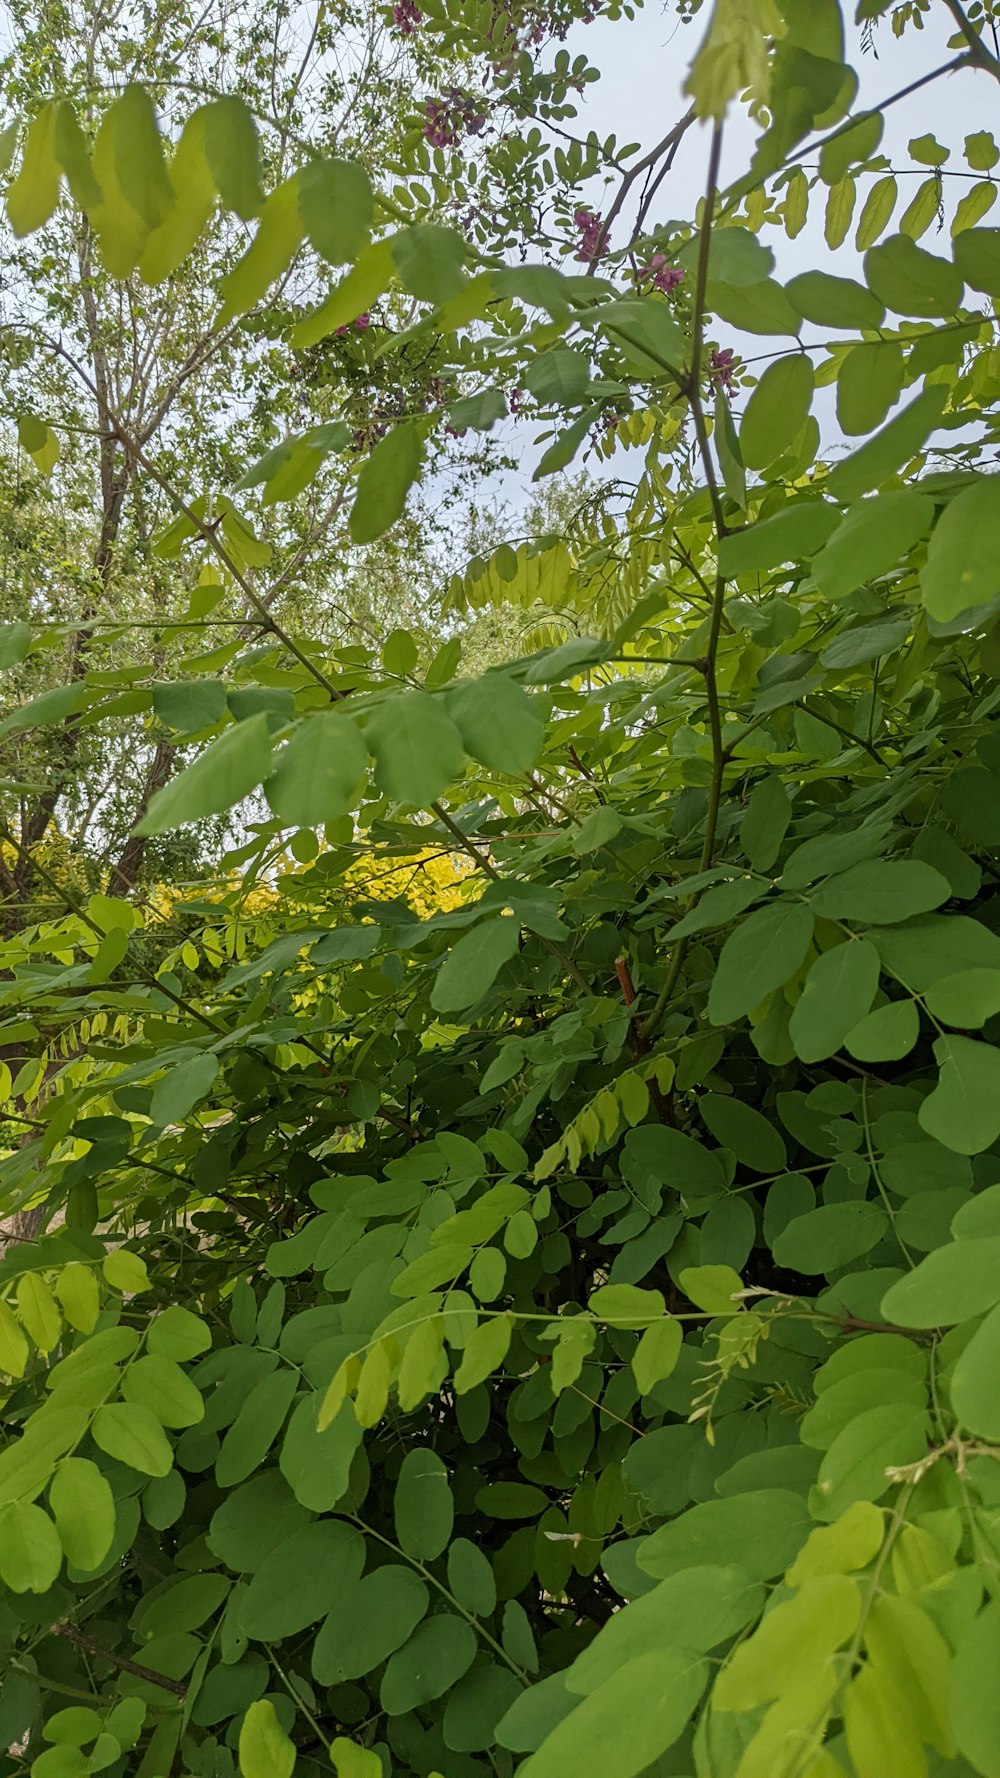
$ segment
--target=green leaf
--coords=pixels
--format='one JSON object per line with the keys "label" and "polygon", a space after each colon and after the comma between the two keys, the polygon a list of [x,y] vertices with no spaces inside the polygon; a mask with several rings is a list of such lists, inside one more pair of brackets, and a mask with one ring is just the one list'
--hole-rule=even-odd
{"label": "green leaf", "polygon": [[876,110],[860,114],[838,130],[821,148],[819,164],[821,178],[831,185],[842,179],[851,167],[867,160],[876,153],[883,136],[884,117]]}
{"label": "green leaf", "polygon": [[887,1214],[877,1205],[861,1200],[827,1204],[792,1219],[774,1240],[772,1250],[776,1263],[782,1267],[808,1275],[825,1274],[850,1263],[875,1247],[887,1230]]}
{"label": "green leaf", "polygon": [[991,1599],[962,1633],[956,1649],[950,1688],[951,1721],[959,1752],[983,1778],[997,1778],[1000,1773],[1000,1696],[993,1679],[1000,1661],[1000,1601]]}
{"label": "green leaf", "polygon": [[359,1580],[365,1561],[365,1543],[360,1532],[342,1520],[325,1519],[306,1524],[273,1546],[254,1572],[243,1597],[240,1619],[244,1633],[255,1640],[271,1642],[295,1635],[326,1616],[339,1593]]}
{"label": "green leaf", "polygon": [[725,1265],[704,1265],[684,1269],[680,1272],[678,1281],[681,1288],[696,1307],[712,1315],[734,1314],[740,1306],[737,1295],[743,1288],[743,1281],[732,1267]]}
{"label": "green leaf", "polygon": [[641,1394],[646,1394],[659,1382],[664,1380],[673,1373],[679,1358],[683,1341],[683,1331],[680,1323],[672,1317],[665,1317],[646,1327],[630,1360],[636,1382]]}
{"label": "green leaf", "polygon": [[135,1294],[150,1289],[150,1283],[146,1265],[141,1257],[125,1248],[118,1248],[108,1253],[102,1262],[102,1272],[106,1283],[124,1294]]}
{"label": "green leaf", "polygon": [[871,186],[864,204],[855,237],[856,249],[861,252],[870,247],[879,238],[892,216],[898,195],[897,181],[893,175],[889,174],[879,179]]}
{"label": "green leaf", "polygon": [[47,1353],[57,1345],[62,1331],[62,1318],[52,1292],[44,1279],[35,1273],[27,1272],[18,1279],[16,1290],[18,1312],[22,1323],[40,1351]]}
{"label": "green leaf", "polygon": [[939,422],[944,409],[947,392],[939,385],[927,389],[862,446],[837,464],[827,477],[825,488],[838,499],[849,503],[878,486],[899,470],[919,451]]}
{"label": "green leaf", "polygon": [[950,150],[938,143],[933,133],[926,133],[923,137],[911,139],[909,143],[909,151],[912,157],[923,164],[935,167],[944,166],[950,155]]}
{"label": "green leaf", "polygon": [[427,1614],[430,1601],[429,1589],[412,1569],[391,1562],[342,1590],[316,1635],[312,1650],[312,1674],[320,1684],[331,1685],[367,1676],[404,1645]]}
{"label": "green leaf", "polygon": [[245,1480],[260,1467],[284,1424],[297,1388],[298,1378],[291,1369],[281,1369],[261,1378],[250,1391],[224,1437],[215,1466],[215,1478],[220,1487],[229,1488]]}
{"label": "green leaf", "polygon": [[837,417],[843,431],[850,435],[867,434],[880,425],[903,391],[904,361],[901,347],[893,341],[861,342],[852,347],[843,359],[837,378]]}
{"label": "green leaf", "polygon": [[415,1447],[404,1456],[394,1496],[394,1519],[398,1542],[407,1555],[421,1561],[431,1561],[441,1554],[451,1538],[454,1515],[454,1505],[446,1467],[435,1452]]}
{"label": "green leaf", "polygon": [[951,1376],[949,1391],[952,1407],[963,1427],[976,1436],[994,1442],[1000,1435],[1000,1405],[996,1385],[1000,1355],[1000,1308],[995,1307],[984,1319],[958,1357]]}
{"label": "green leaf", "polygon": [[967,163],[973,171],[988,171],[1000,161],[1000,150],[997,146],[993,135],[988,130],[966,135],[964,152]]}
{"label": "green leaf", "polygon": [[477,1650],[477,1635],[468,1623],[449,1613],[443,1613],[423,1621],[405,1645],[391,1656],[381,1682],[379,1696],[382,1709],[391,1717],[404,1715],[436,1700],[461,1678],[471,1665]]}
{"label": "green leaf", "polygon": [[489,1560],[475,1544],[464,1538],[458,1538],[451,1542],[448,1553],[448,1580],[450,1588],[460,1604],[480,1617],[490,1617],[496,1606],[497,1594],[495,1577]]}
{"label": "green leaf", "polygon": [[794,503],[782,511],[741,531],[734,532],[721,539],[718,551],[719,570],[727,578],[774,567],[783,562],[792,562],[811,555],[824,545],[839,523],[840,515],[834,507],[812,500]]}
{"label": "green leaf", "polygon": [[59,200],[59,167],[55,151],[57,116],[57,105],[48,102],[38,113],[28,130],[17,175],[7,190],[6,201],[7,215],[15,236],[23,237],[41,228],[51,217]]}
{"label": "green leaf", "polygon": [[97,1712],[86,1707],[75,1706],[59,1711],[46,1721],[43,1732],[44,1739],[54,1744],[82,1747],[95,1741],[102,1730],[102,1721]]}
{"label": "green leaf", "polygon": [[318,308],[305,316],[291,331],[291,344],[297,351],[315,345],[342,325],[349,325],[362,313],[368,311],[389,286],[394,271],[390,241],[381,240],[366,247],[351,270]]}
{"label": "green leaf", "polygon": [[571,1693],[587,1696],[634,1657],[652,1650],[669,1648],[679,1641],[679,1626],[683,1626],[683,1646],[697,1653],[707,1652],[734,1636],[758,1615],[765,1596],[763,1588],[738,1567],[699,1565],[681,1571],[630,1603],[625,1611],[615,1611],[566,1671],[565,1682]]}
{"label": "green leaf", "polygon": [[55,1526],[47,1514],[38,1506],[18,1500],[0,1508],[0,1577],[13,1593],[22,1594],[26,1592],[45,1593],[56,1579],[62,1562],[62,1550]]}
{"label": "green leaf", "polygon": [[853,920],[869,924],[890,925],[929,911],[950,898],[951,890],[946,878],[932,867],[913,859],[888,861],[874,859],[860,863],[822,883],[811,892],[812,905],[819,916],[832,920]]}
{"label": "green leaf", "polygon": [[593,320],[615,343],[624,348],[629,365],[641,377],[654,380],[677,371],[685,356],[685,340],[679,325],[664,304],[626,298],[603,304],[593,312]]}
{"label": "green leaf", "polygon": [[870,248],[864,257],[866,280],[873,295],[896,313],[924,318],[948,318],[955,314],[962,299],[962,277],[951,263],[920,249],[907,235],[897,234],[879,245]]}
{"label": "green leaf", "polygon": [[381,1778],[384,1768],[377,1752],[373,1749],[363,1747],[338,1735],[330,1746],[330,1754],[336,1768],[337,1778]]}
{"label": "green leaf", "polygon": [[179,1305],[173,1305],[154,1316],[150,1323],[147,1338],[147,1352],[180,1362],[194,1358],[209,1349],[212,1343],[212,1334],[206,1322],[189,1310]]}
{"label": "green leaf", "polygon": [[256,127],[250,111],[242,99],[233,94],[213,100],[203,111],[204,147],[205,157],[224,207],[235,212],[243,221],[249,221],[258,215],[262,202],[259,143]]}
{"label": "green leaf", "polygon": [[747,285],[709,280],[706,292],[707,308],[722,321],[747,333],[768,335],[777,334],[799,334],[802,318],[783,288],[774,280],[766,278]]}
{"label": "green leaf", "polygon": [[402,422],[376,444],[360,471],[357,493],[349,518],[351,538],[357,544],[370,543],[383,534],[403,513],[409,488],[419,474],[423,452],[422,433],[416,422]]}
{"label": "green leaf", "polygon": [[286,825],[310,827],[332,824],[355,808],[368,772],[369,752],[354,722],[336,712],[318,710],[300,722],[288,744],[275,755],[275,770],[265,783],[265,793],[275,815]]}
{"label": "green leaf", "polygon": [[362,1432],[350,1403],[346,1403],[322,1433],[317,1430],[318,1401],[315,1395],[307,1394],[299,1399],[293,1410],[282,1445],[279,1466],[297,1501],[314,1512],[329,1512],[341,1501],[348,1490],[352,1462],[362,1440]]}
{"label": "green leaf", "polygon": [[219,1058],[210,1052],[204,1052],[174,1066],[155,1087],[150,1108],[151,1121],[158,1130],[183,1123],[195,1106],[203,1100],[211,1090],[219,1071]]}
{"label": "green leaf", "polygon": [[98,1409],[93,1423],[92,1435],[97,1446],[108,1455],[146,1475],[163,1476],[172,1468],[172,1450],[159,1421],[149,1409],[133,1403],[104,1405]]}
{"label": "green leaf", "polygon": [[942,212],[942,202],[939,181],[932,176],[922,182],[900,218],[899,225],[901,235],[918,241]]}
{"label": "green leaf", "polygon": [[556,347],[539,354],[528,363],[523,373],[524,385],[540,404],[558,406],[573,405],[585,397],[590,379],[589,364],[583,354],[567,347]]}
{"label": "green leaf", "polygon": [[248,311],[264,299],[273,284],[283,276],[301,244],[303,227],[299,204],[300,187],[298,178],[294,177],[280,184],[268,197],[261,211],[257,231],[246,251],[220,282],[221,307],[216,325],[222,327],[235,317]]}
{"label": "green leaf", "polygon": [[476,1506],[491,1518],[502,1520],[535,1519],[549,1505],[548,1498],[540,1487],[521,1482],[494,1482],[480,1488],[476,1496]]}
{"label": "green leaf", "polygon": [[421,807],[430,804],[451,781],[460,775],[465,761],[459,732],[440,702],[421,690],[403,693],[384,704],[367,727],[364,735],[376,759],[376,779],[382,789],[397,800]]}
{"label": "green leaf", "polygon": [[710,1093],[700,1097],[698,1107],[700,1116],[719,1142],[733,1150],[738,1161],[755,1171],[766,1174],[778,1173],[785,1167],[787,1158],[784,1140],[775,1125],[760,1112],[737,1097]]}
{"label": "green leaf", "polygon": [[876,1062],[900,1059],[911,1051],[919,1036],[919,1014],[914,1001],[908,999],[890,1002],[870,1013],[844,1035],[844,1046],[852,1057],[862,1062]]}
{"label": "green leaf", "polygon": [[811,1528],[805,1500],[798,1494],[784,1489],[762,1488],[751,1493],[707,1501],[691,1507],[651,1534],[637,1552],[637,1564],[643,1572],[662,1579],[706,1563],[741,1568],[752,1579],[767,1580],[784,1571],[800,1548]]}
{"label": "green leaf", "polygon": [[812,1532],[786,1575],[789,1586],[799,1586],[804,1582],[832,1574],[847,1574],[867,1566],[879,1552],[885,1536],[885,1519],[883,1511],[868,1502],[858,1501],[851,1505],[833,1524],[820,1526]]}
{"label": "green leaf", "polygon": [[800,903],[778,900],[748,915],[727,939],[720,954],[709,997],[709,1017],[714,1025],[728,1024],[754,1010],[771,991],[784,985],[801,965],[812,937],[813,917],[811,910]]}
{"label": "green leaf", "polygon": [[69,1562],[85,1574],[98,1569],[112,1545],[116,1519],[114,1498],[109,1483],[98,1467],[88,1459],[67,1456],[59,1463],[50,1487],[50,1504],[61,1544]]}
{"label": "green leaf", "polygon": [[392,257],[404,289],[421,301],[441,303],[456,295],[465,283],[464,262],[468,253],[467,241],[458,230],[435,223],[421,223],[399,231],[391,239]]}
{"label": "green leaf", "polygon": [[857,1583],[844,1574],[831,1574],[805,1581],[796,1595],[770,1609],[755,1632],[734,1650],[720,1672],[713,1693],[713,1708],[723,1711],[748,1711],[782,1696],[786,1689],[800,1685],[826,1664],[853,1633],[861,1615],[862,1598]]}
{"label": "green leaf", "polygon": [[492,919],[481,920],[461,937],[446,955],[437,973],[431,992],[431,1003],[438,1012],[448,1013],[462,1011],[474,1004],[489,990],[503,966],[517,954],[520,935],[520,923],[515,915],[505,914]]}
{"label": "green leaf", "polygon": [[246,1713],[240,1729],[238,1751],[240,1771],[244,1778],[291,1778],[296,1762],[296,1747],[283,1730],[271,1701],[265,1698],[252,1703]]}
{"label": "green leaf", "polygon": [[781,779],[773,775],[761,779],[755,786],[750,796],[740,827],[740,843],[752,868],[759,872],[768,872],[775,863],[791,818],[791,803]]}
{"label": "green leaf", "polygon": [[269,774],[272,758],[268,716],[263,713],[229,728],[192,764],[152,797],[147,814],[134,830],[141,836],[154,836],[225,811],[251,794]]}
{"label": "green leaf", "polygon": [[1000,1011],[1000,970],[973,969],[946,976],[926,991],[925,1003],[932,1016],[947,1025],[972,1029],[979,1028]]}
{"label": "green leaf", "polygon": [[213,212],[216,196],[215,184],[205,155],[205,123],[207,107],[202,107],[188,118],[170,163],[169,178],[176,199],[159,227],[150,232],[143,245],[139,262],[140,275],[147,284],[158,284],[177,269],[195,246]]}
{"label": "green leaf", "polygon": [[360,162],[339,159],[315,159],[302,168],[298,181],[298,205],[301,218],[312,246],[332,265],[354,263],[368,242],[373,214],[374,198],[369,178]]}
{"label": "green leaf", "polygon": [[871,1408],[857,1415],[836,1438],[823,1458],[816,1493],[822,1516],[837,1519],[849,1505],[858,1500],[876,1501],[893,1485],[888,1470],[917,1462],[926,1452],[928,1416],[920,1407],[903,1402],[894,1402]]}
{"label": "green leaf", "polygon": [[941,1069],[938,1084],[922,1103],[918,1114],[921,1127],[930,1135],[958,1154],[975,1155],[992,1146],[1000,1134],[1000,1049],[962,1036],[946,1035],[937,1040],[933,1049]]}
{"label": "green leaf", "polygon": [[863,939],[834,946],[819,956],[810,968],[801,997],[794,1007],[789,1025],[789,1034],[797,1055],[805,1062],[817,1062],[836,1053],[870,1008],[877,989],[880,971],[880,959],[873,945]]}
{"label": "green leaf", "polygon": [[616,1670],[550,1733],[538,1750],[519,1769],[522,1778],[635,1778],[679,1739],[704,1689],[708,1672],[707,1663],[693,1655],[670,1647],[641,1653]]}
{"label": "green leaf", "polygon": [[956,269],[966,284],[991,296],[1000,296],[1000,229],[994,228],[983,229],[969,228],[957,235],[953,244],[953,253]]}
{"label": "green leaf", "polygon": [[884,305],[863,286],[851,279],[838,277],[819,271],[810,271],[794,277],[787,286],[788,295],[805,319],[819,326],[848,331],[881,327],[885,314]]}
{"label": "green leaf", "polygon": [[[727,223],[713,228],[709,244],[709,275],[730,285],[749,285],[768,277],[774,268],[774,253],[748,228]],[[695,276],[700,248],[700,240],[697,236],[678,253],[679,261]]]}
{"label": "green leaf", "polygon": [[792,445],[808,417],[814,390],[814,375],[811,361],[805,352],[777,360],[766,369],[749,399],[741,422],[739,437],[741,457],[747,468],[755,470],[763,469]]}
{"label": "green leaf", "polygon": [[714,439],[723,481],[727,494],[741,510],[745,511],[747,504],[747,490],[745,468],[741,459],[738,440],[727,398],[724,389],[720,386],[716,391],[714,406]]}
{"label": "green leaf", "polygon": [[995,543],[1000,514],[1000,475],[981,478],[953,498],[944,509],[932,533],[925,565],[920,573],[921,596],[926,610],[939,622],[947,622],[966,611],[991,600],[1000,589],[1000,572],[997,567]]}
{"label": "green leaf", "polygon": [[17,1320],[6,1303],[0,1301],[0,1371],[13,1378],[23,1377],[29,1358],[29,1346]]}
{"label": "green leaf", "polygon": [[185,1428],[199,1423],[204,1417],[205,1405],[200,1391],[173,1360],[160,1356],[147,1354],[129,1366],[122,1379],[122,1393],[126,1400],[137,1402],[149,1409],[163,1426],[174,1428]]}
{"label": "green leaf", "polygon": [[578,417],[570,426],[563,429],[544,453],[533,473],[532,480],[537,481],[566,467],[573,460],[580,445],[589,432],[599,414],[599,408],[590,408]]}
{"label": "green leaf", "polygon": [[108,115],[113,128],[115,168],[122,194],[150,230],[163,223],[175,200],[174,192],[166,169],[162,143],[151,98],[143,85],[133,82],[127,85]]}
{"label": "green leaf", "polygon": [[520,775],[534,767],[544,739],[544,723],[536,702],[508,675],[487,673],[481,680],[458,685],[446,695],[445,706],[460,735],[466,751],[490,769]]}
{"label": "green leaf", "polygon": [[633,1329],[645,1328],[657,1321],[665,1314],[665,1301],[660,1291],[645,1289],[629,1284],[605,1284],[591,1293],[588,1303],[590,1313],[611,1327]]}
{"label": "green leaf", "polygon": [[513,1333],[513,1322],[508,1315],[498,1315],[482,1321],[466,1338],[461,1363],[455,1373],[454,1385],[457,1395],[463,1395],[474,1389],[501,1367],[509,1349]]}
{"label": "green leaf", "polygon": [[[929,529],[935,512],[931,501],[911,488],[881,494],[853,505],[836,531],[812,562],[811,573],[822,593],[830,600],[841,600],[892,568]],[[888,650],[882,649],[854,656],[846,633],[830,644],[821,657],[824,665],[837,667],[858,664]],[[866,626],[878,632],[882,627],[895,639],[891,645],[896,648],[909,629],[908,621],[900,620],[902,631],[883,620],[882,626]]]}
{"label": "green leaf", "polygon": [[223,717],[227,708],[225,687],[217,680],[192,680],[173,684],[154,685],[153,690],[153,703],[156,714],[166,726],[180,732],[193,732],[212,725]]}
{"label": "green leaf", "polygon": [[956,1241],[931,1251],[915,1268],[892,1285],[882,1299],[882,1312],[886,1320],[905,1327],[928,1328],[951,1326],[971,1319],[993,1308],[1000,1300],[1000,1236],[987,1236]]}
{"label": "green leaf", "polygon": [[557,1672],[522,1692],[495,1726],[495,1737],[500,1746],[518,1752],[535,1750],[555,1726],[575,1707],[577,1700],[566,1691],[563,1673]]}
{"label": "green leaf", "polygon": [[0,669],[5,669],[18,664],[25,659],[30,649],[33,635],[31,626],[22,621],[0,625]]}
{"label": "green leaf", "polygon": [[847,237],[853,218],[857,197],[857,179],[849,173],[830,187],[826,204],[824,222],[824,239],[831,250],[835,250],[843,244]]}
{"label": "green leaf", "polygon": [[49,475],[59,458],[59,445],[57,436],[48,426],[29,413],[21,416],[18,421],[18,439],[22,447],[32,458],[37,469],[44,475]]}

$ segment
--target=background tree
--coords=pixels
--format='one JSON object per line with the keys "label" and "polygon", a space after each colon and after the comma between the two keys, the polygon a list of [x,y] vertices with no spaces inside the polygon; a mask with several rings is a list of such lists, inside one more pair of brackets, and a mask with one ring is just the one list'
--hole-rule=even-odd
{"label": "background tree", "polygon": [[[134,675],[191,758],[148,802],[138,841],[239,821],[241,844],[171,898],[91,894],[31,855],[62,912],[6,937],[3,1034],[28,1052],[4,1104],[22,1142],[2,1162],[7,1205],[40,1209],[44,1231],[0,1262],[5,1444],[0,1454],[0,1735],[12,1772],[164,1774],[442,1778],[992,1778],[1000,1744],[989,1681],[996,1665],[997,1193],[1000,1181],[995,343],[1000,235],[985,225],[1000,151],[984,132],[965,141],[960,202],[940,210],[945,148],[925,130],[927,90],[961,68],[997,84],[991,13],[946,6],[957,33],[943,65],[860,113],[837,5],[716,0],[686,82],[694,112],[624,167],[587,140],[558,164],[543,134],[584,76],[521,14],[427,15],[442,78],[406,141],[397,178],[427,213],[341,157],[294,155],[258,193],[251,112],[232,103],[162,135],[135,89],[110,106],[92,155],[36,123],[18,152],[7,207],[55,205],[67,162],[100,251],[128,278],[159,229],[194,232],[186,179],[254,228],[250,247],[224,271],[223,301],[301,356],[383,327],[388,338],[311,420],[219,485],[184,488],[153,548],[185,588],[172,622],[204,626],[212,653]],[[516,391],[546,432],[539,479],[589,457],[593,496],[552,500],[464,574],[445,618],[346,642],[288,624],[271,596],[280,554],[323,477],[359,553],[392,536],[420,479],[432,485],[443,431],[490,434]],[[482,107],[453,71],[480,58],[520,129],[482,145],[496,215],[467,234],[453,224]],[[857,201],[864,281],[814,269],[781,281],[773,245],[820,201],[832,251]],[[454,614],[501,603],[561,631],[471,679]],[[705,196],[689,223],[665,221],[667,173],[700,119]],[[917,106],[909,158],[930,170],[898,216],[899,174],[880,157],[886,109]],[[751,166],[722,184],[722,133],[742,93],[758,126]],[[162,207],[134,224],[86,183],[123,167]],[[24,618],[2,632],[15,671],[53,632]],[[387,388],[417,392],[357,437],[383,365]],[[863,6],[860,23],[908,29],[927,9]],[[91,680],[78,707],[96,727],[121,715]],[[122,427],[139,483],[174,483]],[[405,879],[433,863],[447,873],[438,906]],[[823,449],[818,416],[832,386],[841,438]],[[217,644],[221,612],[257,634]],[[643,447],[628,482],[614,435]],[[606,159],[611,201],[588,194]],[[51,1029],[70,1034],[54,1072]]]}

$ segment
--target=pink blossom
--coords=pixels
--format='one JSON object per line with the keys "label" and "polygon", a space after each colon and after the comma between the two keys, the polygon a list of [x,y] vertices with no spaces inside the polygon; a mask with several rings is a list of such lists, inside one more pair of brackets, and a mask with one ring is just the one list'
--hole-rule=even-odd
{"label": "pink blossom", "polygon": [[422,22],[423,15],[416,5],[413,0],[398,0],[393,9],[393,22],[405,37],[413,34],[418,24]]}
{"label": "pink blossom", "polygon": [[714,380],[722,387],[728,390],[732,388],[735,369],[735,351],[730,348],[714,350],[710,360],[710,372]]}
{"label": "pink blossom", "polygon": [[638,280],[652,279],[653,287],[669,294],[684,281],[686,274],[683,268],[668,266],[665,255],[658,253],[653,255],[648,264],[637,271]]}
{"label": "pink blossom", "polygon": [[574,224],[582,233],[576,257],[580,262],[591,263],[601,257],[606,247],[604,222],[600,215],[596,215],[581,206],[574,213]]}

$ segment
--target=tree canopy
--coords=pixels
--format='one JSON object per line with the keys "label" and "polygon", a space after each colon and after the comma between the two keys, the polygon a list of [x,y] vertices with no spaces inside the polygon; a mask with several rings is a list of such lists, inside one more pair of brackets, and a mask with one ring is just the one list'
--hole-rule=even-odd
{"label": "tree canopy", "polygon": [[[5,76],[5,263],[18,308],[1,333],[5,484],[0,494],[0,1193],[9,1231],[0,1269],[0,1772],[61,1778],[962,1778],[1000,1775],[1000,562],[997,143],[978,129],[956,147],[926,129],[929,101],[956,75],[995,98],[1000,61],[992,0],[862,0],[853,20],[832,0],[688,0],[684,98],[653,146],[588,130],[586,96],[600,69],[574,46],[595,16],[626,34],[632,6],[424,0],[382,8],[157,4],[96,15],[18,0]],[[488,510],[494,469],[533,451],[539,502],[505,524]],[[893,84],[894,52],[942,15],[946,59]],[[784,274],[787,243],[810,228],[851,263]],[[857,63],[877,46],[881,99],[861,104]],[[754,132],[745,166],[723,158],[741,108]],[[906,157],[885,152],[888,120],[911,108]],[[681,160],[700,169],[696,205],[672,178]]]}

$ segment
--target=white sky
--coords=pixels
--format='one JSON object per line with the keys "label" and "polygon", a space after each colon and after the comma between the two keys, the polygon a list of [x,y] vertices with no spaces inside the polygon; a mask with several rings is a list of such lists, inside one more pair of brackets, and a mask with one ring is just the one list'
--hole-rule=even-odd
{"label": "white sky", "polygon": [[[602,140],[614,132],[620,145],[640,141],[643,153],[660,139],[686,108],[681,86],[706,26],[711,0],[690,26],[681,24],[672,8],[651,1],[633,21],[600,19],[574,29],[565,43],[572,56],[583,52],[601,72],[602,80],[587,89],[576,121],[565,126],[580,136],[593,127]],[[965,70],[943,77],[888,111],[880,153],[888,158],[899,178],[900,194],[894,222],[930,170],[911,161],[908,142],[929,132],[952,151],[951,168],[968,173],[962,150],[966,134],[988,129],[1000,135],[1000,86],[983,74]],[[899,40],[885,21],[875,29],[875,53],[862,54],[860,28],[848,24],[846,58],[859,72],[860,88],[853,110],[870,108],[956,55],[947,45],[955,27],[943,4],[935,6],[921,31],[910,26]],[[867,186],[863,184],[846,242],[833,254],[824,240],[825,185],[811,193],[807,225],[793,242],[779,228],[767,227],[762,237],[776,255],[775,276],[783,282],[803,270],[821,268],[863,280],[863,267],[852,241]],[[708,134],[706,126],[696,126],[687,136],[647,222],[648,230],[669,219],[692,218],[704,187]],[[749,163],[757,130],[737,104],[726,121],[722,183],[736,178]],[[523,502],[539,452],[528,443],[537,430],[524,423],[506,430],[523,464],[518,476],[504,479],[503,494],[515,504]],[[780,338],[739,335],[719,324],[717,332],[749,356],[791,344]],[[932,226],[920,243],[929,251],[947,254],[949,236]],[[970,188],[968,178],[945,178],[948,209]],[[816,408],[827,435],[833,416],[832,398],[819,397]],[[1000,222],[1000,205],[983,223]],[[594,207],[602,208],[601,192],[595,189]],[[850,17],[851,0],[844,0],[844,12]],[[632,453],[621,452],[623,468]]]}

